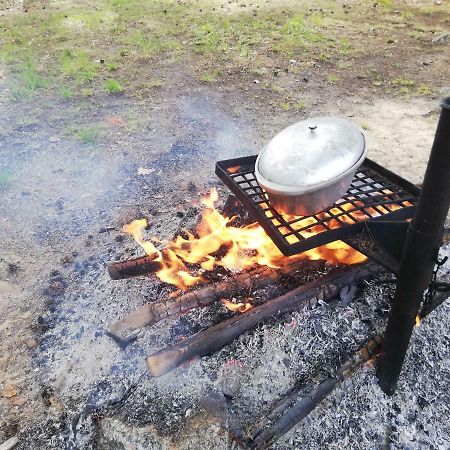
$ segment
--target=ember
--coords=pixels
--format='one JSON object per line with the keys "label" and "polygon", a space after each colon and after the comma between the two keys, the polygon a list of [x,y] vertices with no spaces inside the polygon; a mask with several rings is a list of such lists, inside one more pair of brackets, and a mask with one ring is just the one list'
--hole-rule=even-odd
{"label": "ember", "polygon": [[[180,289],[185,290],[192,286],[205,281],[202,272],[213,270],[217,265],[232,271],[238,271],[250,268],[255,265],[263,265],[274,268],[279,268],[288,261],[302,259],[316,260],[321,259],[333,263],[354,264],[364,261],[366,257],[341,241],[336,241],[326,245],[289,257],[284,256],[278,249],[260,225],[255,223],[239,228],[232,225],[233,218],[222,215],[215,207],[218,196],[216,189],[212,189],[210,193],[202,199],[202,203],[205,207],[195,235],[187,230],[182,236],[178,236],[173,242],[165,243],[165,248],[161,251],[156,248],[153,242],[144,240],[143,233],[147,225],[146,219],[136,220],[124,226],[123,231],[133,236],[137,243],[141,245],[148,255],[155,255],[155,261],[161,263],[161,269],[155,273],[163,281],[175,285]],[[220,256],[214,256],[219,250],[226,249]],[[194,268],[187,266],[193,264],[198,266]],[[161,242],[154,238],[154,242]],[[315,234],[313,229],[310,233]]]}
{"label": "ember", "polygon": [[244,302],[246,303],[240,302],[236,303],[228,300],[226,299],[222,299],[221,302],[227,309],[233,312],[238,312],[243,313],[251,309],[254,306],[249,302]]}

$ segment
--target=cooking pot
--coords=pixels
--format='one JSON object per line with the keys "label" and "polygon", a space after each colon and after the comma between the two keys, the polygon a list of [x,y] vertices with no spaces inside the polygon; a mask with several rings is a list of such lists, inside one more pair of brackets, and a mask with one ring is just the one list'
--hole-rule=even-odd
{"label": "cooking pot", "polygon": [[365,138],[360,128],[348,119],[329,117],[316,117],[298,122],[286,128],[276,135],[261,151],[255,163],[255,176],[261,187],[266,191],[272,206],[281,213],[296,215],[310,215],[315,214],[329,207],[345,193],[349,187],[356,171],[365,158],[366,151]]}

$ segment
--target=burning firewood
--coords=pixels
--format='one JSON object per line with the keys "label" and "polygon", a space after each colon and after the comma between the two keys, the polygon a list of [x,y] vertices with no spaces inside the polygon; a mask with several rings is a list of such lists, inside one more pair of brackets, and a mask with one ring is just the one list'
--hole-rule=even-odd
{"label": "burning firewood", "polygon": [[319,267],[323,266],[324,262],[319,260],[315,261],[294,260],[288,262],[279,269],[273,269],[266,266],[259,266],[251,270],[240,273],[228,279],[214,285],[209,285],[190,292],[184,293],[174,298],[170,298],[163,302],[146,304],[122,319],[112,324],[108,330],[112,333],[118,335],[125,332],[129,332],[142,327],[152,325],[165,318],[184,313],[191,309],[198,307],[204,307],[222,299],[232,296],[244,291],[248,292],[251,289],[260,289],[288,275],[292,275],[305,265]]}
{"label": "burning firewood", "polygon": [[359,283],[363,280],[374,276],[382,270],[373,264],[365,264],[361,266],[350,266],[344,267],[315,281],[299,287],[283,295],[251,309],[247,312],[222,322],[187,339],[175,345],[155,353],[147,358],[147,367],[152,376],[159,377],[178,367],[185,362],[195,357],[200,357],[213,352],[219,349],[240,335],[254,327],[259,323],[271,317],[276,314],[290,312],[303,306],[314,306],[319,300],[328,301],[336,297],[344,286]]}

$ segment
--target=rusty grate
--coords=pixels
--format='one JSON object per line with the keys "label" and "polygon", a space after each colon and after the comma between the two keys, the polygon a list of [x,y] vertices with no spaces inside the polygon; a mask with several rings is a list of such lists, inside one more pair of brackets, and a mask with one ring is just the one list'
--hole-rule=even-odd
{"label": "rusty grate", "polygon": [[229,188],[255,217],[283,254],[289,256],[341,239],[354,235],[360,232],[365,222],[373,220],[395,221],[408,219],[413,217],[416,202],[420,191],[418,187],[370,160],[366,159],[355,175],[350,187],[343,197],[326,210],[312,216],[288,216],[280,214],[271,205],[267,195],[259,185],[254,174],[256,155],[216,162],[216,174]]}

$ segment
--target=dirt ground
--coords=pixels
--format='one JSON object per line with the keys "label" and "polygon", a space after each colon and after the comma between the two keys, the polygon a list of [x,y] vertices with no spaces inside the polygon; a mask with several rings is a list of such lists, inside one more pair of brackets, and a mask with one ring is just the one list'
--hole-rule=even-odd
{"label": "dirt ground", "polygon": [[[215,160],[257,153],[269,138],[289,124],[306,117],[324,115],[349,117],[362,127],[367,137],[369,157],[413,182],[421,183],[436,126],[441,98],[449,94],[449,2],[324,2],[313,11],[301,3],[282,1],[271,4],[267,18],[264,14],[265,2],[158,2],[158,11],[167,8],[181,29],[162,36],[159,50],[144,56],[151,43],[128,42],[126,55],[118,57],[123,47],[94,32],[119,19],[120,11],[106,14],[103,1],[93,9],[102,14],[102,21],[90,23],[85,16],[70,17],[72,2],[12,2],[1,3],[0,141],[0,443],[17,434],[19,449],[181,449],[234,448],[225,430],[229,418],[220,388],[220,376],[230,357],[241,361],[247,385],[235,399],[238,418],[246,427],[288,389],[317,370],[332,371],[337,361],[331,356],[354,349],[386,319],[365,327],[361,319],[385,303],[391,291],[372,284],[352,307],[295,313],[298,326],[293,330],[274,320],[248,333],[219,352],[154,381],[145,374],[145,356],[171,342],[171,330],[223,317],[223,309],[193,313],[186,322],[176,318],[141,333],[137,343],[122,351],[104,333],[109,323],[165,292],[159,281],[152,278],[112,282],[107,274],[106,263],[143,254],[136,244],[120,231],[123,224],[141,216],[151,219],[151,233],[169,240],[178,229],[193,226],[199,213],[198,196],[218,185],[222,202],[227,194],[214,175]],[[280,441],[275,448],[449,448],[450,361],[448,305],[444,305],[416,330],[398,393],[389,399],[378,389],[372,368],[365,368],[349,380],[301,424]],[[249,33],[247,21],[238,32],[253,45],[244,59],[242,42],[229,32],[208,40],[188,20],[208,23],[227,31],[217,14],[250,15],[255,8],[261,23]],[[69,70],[56,53],[71,45],[58,39],[53,15],[71,26],[71,33],[84,41],[73,45],[72,52],[82,48],[97,65],[90,80],[78,80],[76,74],[86,72],[84,56]],[[265,23],[293,14],[306,13],[326,39],[316,43],[309,33],[288,27],[276,33]],[[16,41],[35,42],[33,64],[21,66],[27,53]],[[135,29],[153,26],[144,6],[141,23],[129,12]],[[106,69],[96,53],[108,51],[112,60],[118,69]],[[33,21],[51,28],[33,37]],[[300,36],[308,41],[300,52],[291,42]],[[118,1],[105,3],[119,9],[128,2]],[[161,44],[171,38],[178,43],[171,48]],[[175,3],[187,19],[175,17]],[[120,89],[108,83],[111,71]],[[287,358],[294,361],[292,367],[283,363]],[[318,322],[324,334],[317,334]]]}

